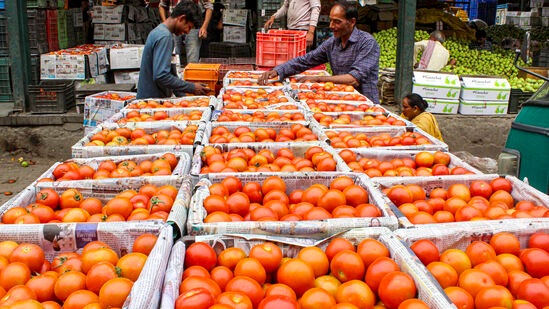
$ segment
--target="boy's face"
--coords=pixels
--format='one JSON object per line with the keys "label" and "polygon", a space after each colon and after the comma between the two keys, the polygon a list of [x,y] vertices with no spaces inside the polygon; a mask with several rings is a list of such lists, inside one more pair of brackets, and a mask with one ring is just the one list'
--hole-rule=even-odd
{"label": "boy's face", "polygon": [[194,23],[192,22],[187,21],[186,17],[187,16],[183,15],[177,18],[177,20],[175,30],[175,34],[178,35],[187,34],[191,31],[190,30],[194,28]]}

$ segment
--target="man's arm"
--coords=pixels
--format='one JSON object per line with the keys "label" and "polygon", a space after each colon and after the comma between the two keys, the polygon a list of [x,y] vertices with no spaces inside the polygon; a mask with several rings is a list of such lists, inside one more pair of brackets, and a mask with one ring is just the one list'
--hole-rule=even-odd
{"label": "man's arm", "polygon": [[414,66],[417,62],[417,57],[419,53],[420,52],[424,50],[428,42],[429,41],[424,40],[424,41],[415,42],[414,45],[414,49],[413,60]]}
{"label": "man's arm", "polygon": [[202,25],[199,31],[199,38],[206,38],[207,36],[207,29],[211,20],[211,19],[213,12],[213,2],[211,2],[207,0],[202,0],[202,4],[205,10],[205,17]]}
{"label": "man's arm", "polygon": [[341,75],[331,76],[303,76],[296,80],[300,83],[305,82],[331,82],[341,84],[346,84],[351,85],[356,88],[361,84],[358,81],[353,75],[349,74],[339,74]]}
{"label": "man's arm", "polygon": [[181,80],[171,73],[171,58],[173,46],[173,42],[171,37],[165,37],[159,40],[154,48],[153,57],[153,78],[154,82],[163,86],[171,89],[175,92],[179,92],[194,93],[195,89],[195,85],[191,83]]}
{"label": "man's arm", "polygon": [[311,0],[310,2],[311,8],[311,12],[309,24],[309,29],[307,35],[307,46],[311,46],[314,40],[314,36],[315,30],[317,26],[318,20],[320,13],[321,5],[320,0]]}
{"label": "man's arm", "polygon": [[283,4],[269,19],[264,25],[264,29],[268,29],[271,27],[275,20],[280,18],[284,16],[286,16],[289,5],[289,0],[284,0]]}
{"label": "man's arm", "polygon": [[330,43],[334,38],[332,37],[315,49],[309,52],[304,55],[290,60],[272,69],[277,72],[278,76],[282,79],[288,76],[294,75],[302,72],[306,70],[324,63],[328,62],[328,56]]}
{"label": "man's arm", "polygon": [[162,22],[166,20],[169,15],[169,2],[165,1],[160,1],[159,8],[159,14]]}

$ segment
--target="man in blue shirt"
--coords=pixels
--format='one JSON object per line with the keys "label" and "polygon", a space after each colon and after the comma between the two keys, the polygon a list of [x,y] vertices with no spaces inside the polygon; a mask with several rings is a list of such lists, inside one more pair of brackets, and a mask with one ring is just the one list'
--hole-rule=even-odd
{"label": "man in blue shirt", "polygon": [[210,89],[203,84],[186,82],[177,77],[175,70],[172,70],[171,59],[174,46],[173,38],[172,34],[180,35],[189,33],[189,31],[202,22],[200,10],[197,4],[192,1],[186,0],[178,3],[169,17],[149,34],[143,52],[139,76],[137,97],[138,99],[149,98],[162,98],[171,97],[172,93],[178,96],[182,96],[186,93],[192,93],[198,95],[204,95],[210,92]]}
{"label": "man in blue shirt", "polygon": [[257,80],[261,84],[265,84],[268,79],[278,77],[282,79],[302,72],[313,67],[329,62],[334,76],[308,76],[300,78],[298,82],[332,82],[352,85],[376,104],[379,104],[379,97],[377,85],[378,81],[379,60],[380,50],[379,45],[371,34],[360,30],[355,27],[358,14],[355,3],[344,1],[335,3],[330,12],[330,28],[334,35],[313,51],[284,63],[265,73]]}

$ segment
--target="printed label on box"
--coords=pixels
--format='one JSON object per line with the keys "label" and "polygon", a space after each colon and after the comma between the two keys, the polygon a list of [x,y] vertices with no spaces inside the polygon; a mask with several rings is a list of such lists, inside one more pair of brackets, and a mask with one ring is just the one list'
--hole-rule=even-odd
{"label": "printed label on box", "polygon": [[418,94],[425,98],[437,98],[454,100],[458,100],[461,87],[461,83],[458,75],[423,71],[414,71],[413,92]]}
{"label": "printed label on box", "polygon": [[460,100],[459,109],[459,114],[470,115],[498,115],[507,114],[508,104],[507,102],[497,101],[470,101]]}
{"label": "printed label on box", "polygon": [[99,24],[104,23],[102,24],[111,23],[121,23],[123,20],[124,5],[120,5],[116,6],[109,7],[105,6],[93,6],[93,17],[92,22]]}
{"label": "printed label on box", "polygon": [[240,26],[244,27],[247,25],[248,17],[248,10],[232,9],[227,9],[223,11],[223,24],[230,25]]}
{"label": "printed label on box", "polygon": [[104,26],[104,40],[121,41],[125,41],[127,36],[126,33],[126,25],[124,24],[107,24],[105,25]]}
{"label": "printed label on box", "polygon": [[223,29],[223,41],[226,42],[246,43],[246,28],[244,27],[230,26],[224,26]]}
{"label": "printed label on box", "polygon": [[105,38],[105,33],[104,24],[95,24],[94,27],[94,40],[104,40]]}
{"label": "printed label on box", "polygon": [[475,101],[503,101],[507,102],[509,100],[511,87],[509,83],[506,79],[475,76],[463,76],[462,78],[463,84],[460,96],[463,100],[468,101],[472,100]]}
{"label": "printed label on box", "polygon": [[427,98],[425,100],[428,102],[428,106],[426,110],[428,112],[434,113],[437,114],[456,114],[458,113],[459,105],[459,100],[443,100]]}
{"label": "printed label on box", "polygon": [[144,45],[126,45],[121,48],[110,48],[110,65],[111,69],[127,69],[140,68],[141,63],[141,59],[144,47]]}

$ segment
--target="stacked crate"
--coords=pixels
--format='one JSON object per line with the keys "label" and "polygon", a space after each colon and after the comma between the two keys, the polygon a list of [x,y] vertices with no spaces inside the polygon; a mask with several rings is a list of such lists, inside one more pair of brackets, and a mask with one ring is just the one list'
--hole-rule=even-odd
{"label": "stacked crate", "polygon": [[46,12],[46,32],[48,43],[48,47],[50,51],[54,51],[59,50],[58,24],[58,11],[49,9]]}

